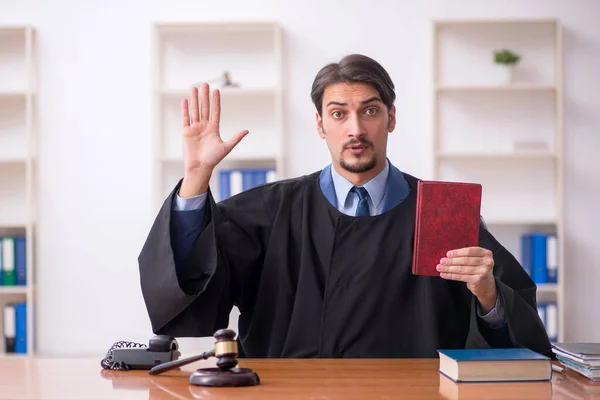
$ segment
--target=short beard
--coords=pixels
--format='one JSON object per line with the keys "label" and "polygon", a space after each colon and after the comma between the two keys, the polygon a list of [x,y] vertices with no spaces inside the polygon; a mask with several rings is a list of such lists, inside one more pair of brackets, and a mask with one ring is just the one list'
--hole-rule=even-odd
{"label": "short beard", "polygon": [[[368,171],[376,167],[377,163],[377,159],[374,153],[370,160],[354,165],[347,163],[343,157],[340,158],[340,166],[347,171],[353,173],[363,173]],[[363,138],[359,139],[354,139],[350,141],[344,145],[344,149],[356,144],[361,144],[371,149],[374,149],[373,144],[367,140]]]}
{"label": "short beard", "polygon": [[375,168],[377,164],[377,159],[374,153],[372,158],[366,162],[360,163],[355,165],[347,164],[344,159],[340,159],[340,166],[345,170],[352,173],[363,173]]}

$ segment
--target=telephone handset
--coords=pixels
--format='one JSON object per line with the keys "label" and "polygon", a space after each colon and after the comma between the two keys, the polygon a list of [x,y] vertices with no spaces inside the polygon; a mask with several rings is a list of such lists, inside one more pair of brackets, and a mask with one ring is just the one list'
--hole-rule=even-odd
{"label": "telephone handset", "polygon": [[101,361],[101,365],[104,369],[123,370],[149,370],[157,365],[172,361],[177,360],[181,354],[179,351],[179,345],[174,337],[167,335],[156,335],[150,338],[148,345],[138,343],[122,341],[114,343],[107,353],[106,357]]}

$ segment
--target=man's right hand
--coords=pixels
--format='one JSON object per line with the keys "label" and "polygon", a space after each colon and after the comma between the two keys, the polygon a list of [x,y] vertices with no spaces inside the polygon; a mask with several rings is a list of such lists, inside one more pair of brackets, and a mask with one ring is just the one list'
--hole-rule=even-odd
{"label": "man's right hand", "polygon": [[219,129],[221,105],[220,100],[220,93],[218,89],[213,91],[213,105],[211,110],[209,99],[209,85],[205,83],[201,87],[202,100],[199,105],[198,88],[194,87],[191,94],[190,108],[187,99],[183,99],[181,105],[183,128],[183,136],[182,141],[184,164],[185,168],[183,181],[178,194],[184,198],[194,197],[207,191],[212,172],[216,165],[224,159],[243,138],[249,130],[243,130],[234,135],[230,140],[225,142],[221,139]]}

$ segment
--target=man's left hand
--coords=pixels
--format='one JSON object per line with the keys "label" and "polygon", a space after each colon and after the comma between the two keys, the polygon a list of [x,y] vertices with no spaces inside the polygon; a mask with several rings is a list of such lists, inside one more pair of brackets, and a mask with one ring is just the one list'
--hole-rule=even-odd
{"label": "man's left hand", "polygon": [[495,306],[497,297],[497,290],[493,273],[494,262],[493,258],[493,254],[490,250],[478,247],[470,247],[466,248],[452,250],[447,253],[447,257],[441,259],[436,269],[441,273],[441,278],[458,281],[462,281],[467,283],[467,287],[477,298],[479,302],[483,313],[485,314],[492,310]]}

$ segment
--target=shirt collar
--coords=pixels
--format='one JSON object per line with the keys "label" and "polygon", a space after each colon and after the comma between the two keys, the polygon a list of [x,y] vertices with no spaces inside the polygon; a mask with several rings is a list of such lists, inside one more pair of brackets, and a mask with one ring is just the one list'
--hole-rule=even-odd
{"label": "shirt collar", "polygon": [[[363,186],[367,191],[374,206],[377,207],[384,197],[389,171],[389,162],[386,158],[386,163],[384,169],[379,174],[369,181]],[[334,187],[338,204],[345,205],[349,193],[354,185],[338,173],[332,165],[331,168],[331,173]]]}

